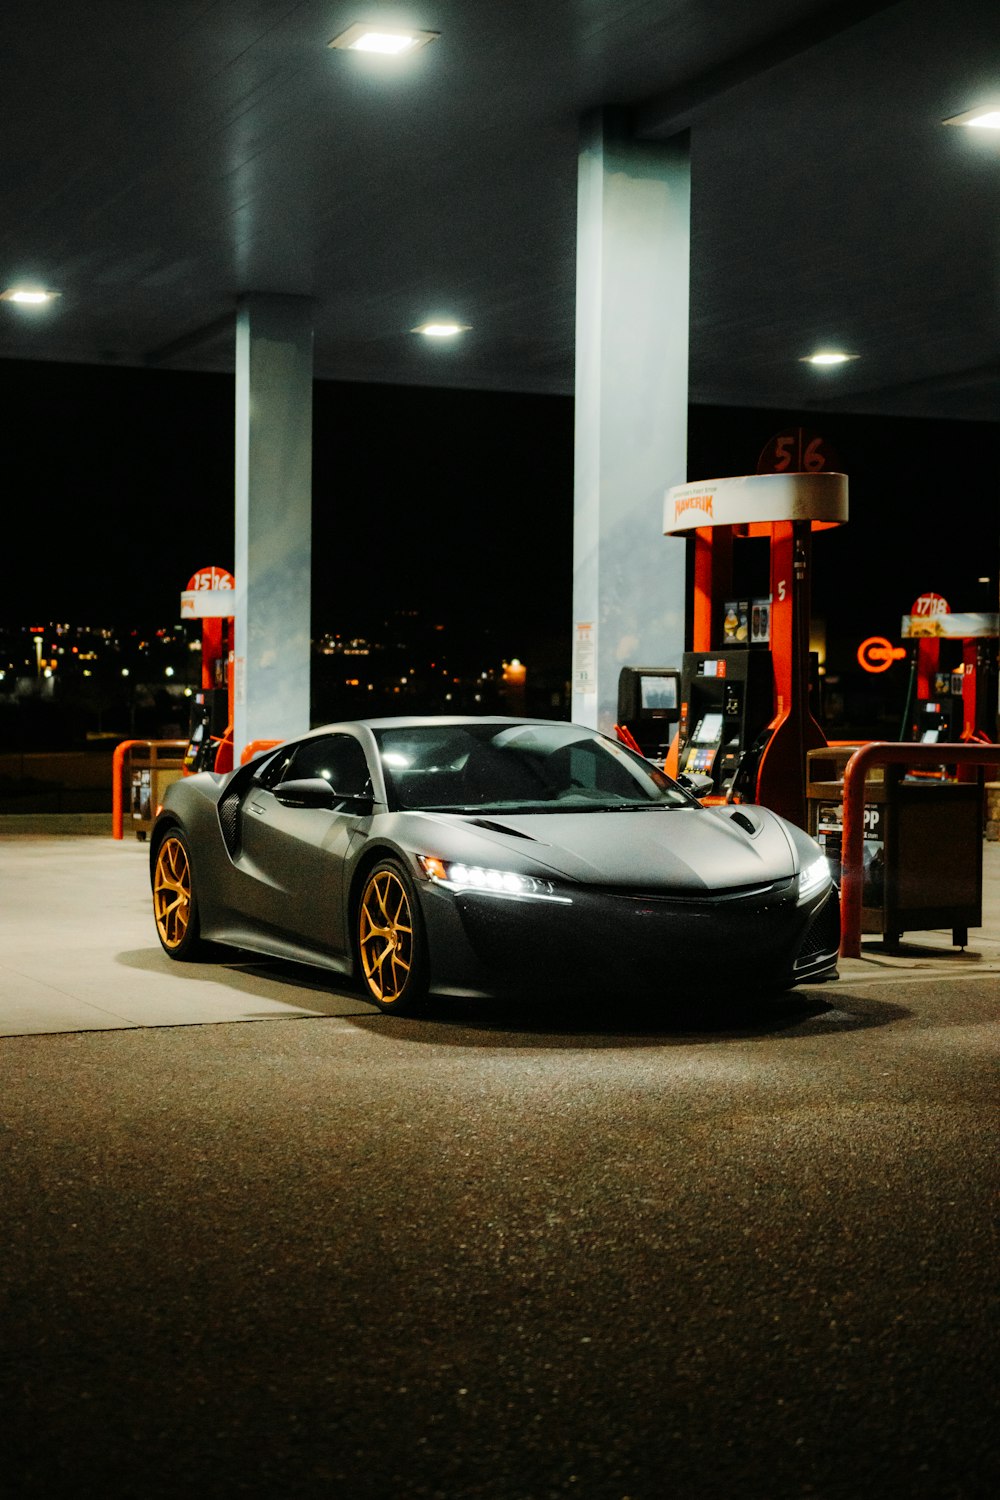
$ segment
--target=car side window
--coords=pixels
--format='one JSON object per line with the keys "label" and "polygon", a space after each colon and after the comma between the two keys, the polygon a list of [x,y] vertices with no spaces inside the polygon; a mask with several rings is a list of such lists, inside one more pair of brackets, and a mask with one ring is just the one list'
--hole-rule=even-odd
{"label": "car side window", "polygon": [[267,789],[271,789],[279,781],[284,778],[294,758],[296,747],[286,747],[281,748],[272,755],[255,774],[253,779],[255,783]]}
{"label": "car side window", "polygon": [[280,781],[315,778],[319,777],[328,781],[335,790],[343,796],[363,796],[371,793],[371,778],[364,750],[357,740],[346,733],[306,740],[298,745],[272,786]]}

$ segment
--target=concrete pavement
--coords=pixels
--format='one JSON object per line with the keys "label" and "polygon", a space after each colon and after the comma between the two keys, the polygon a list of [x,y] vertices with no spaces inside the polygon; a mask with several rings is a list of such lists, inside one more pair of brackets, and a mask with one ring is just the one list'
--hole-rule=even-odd
{"label": "concrete pavement", "polygon": [[[80,830],[79,834],[45,832],[51,821],[5,818],[0,827],[0,1036],[358,1014],[374,1009],[334,975],[302,966],[261,961],[236,953],[209,964],[178,964],[164,956],[155,935],[150,906],[147,845],[129,836],[120,842],[88,832],[107,821],[66,818],[55,825]],[[971,930],[968,950],[953,949],[950,931],[913,933],[896,953],[884,953],[880,939],[865,941],[863,958],[841,962],[842,978],[869,977],[897,983],[938,977],[1000,974],[1000,843],[984,842],[984,926]]]}
{"label": "concrete pavement", "polygon": [[378,1014],[320,972],[234,960],[207,967],[171,964],[151,929],[145,846],[90,837],[18,837],[0,841],[0,979],[9,1033],[0,1045],[0,1412],[0,1493],[12,1500],[68,1500],[84,1491],[112,1500],[240,1500],[889,1500],[993,1500],[997,1480],[998,1036],[997,846],[987,846],[990,922],[963,957],[932,933],[895,956],[869,950],[837,983],[707,1014],[702,1006],[644,1016],[620,1004],[574,1013],[453,1003],[418,1021]]}
{"label": "concrete pavement", "polygon": [[355,1014],[374,1009],[355,995],[337,990],[336,976],[302,966],[257,962],[235,951],[223,962],[177,964],[162,953],[152,920],[148,868],[148,846],[130,837],[118,843],[108,837],[8,833],[0,829],[0,1035],[84,1031]]}

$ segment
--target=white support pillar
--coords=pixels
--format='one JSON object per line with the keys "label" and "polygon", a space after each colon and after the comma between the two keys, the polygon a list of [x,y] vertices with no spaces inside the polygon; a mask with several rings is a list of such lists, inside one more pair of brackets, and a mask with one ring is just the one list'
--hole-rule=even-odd
{"label": "white support pillar", "polygon": [[234,751],[237,765],[242,748],[255,739],[286,739],[310,728],[312,405],[313,353],[312,303],[306,298],[253,293],[242,297],[238,306],[236,340],[236,375],[235,660]]}
{"label": "white support pillar", "polygon": [[616,720],[618,674],[622,665],[680,666],[685,641],[685,544],[662,535],[663,496],[668,487],[686,481],[690,176],[687,136],[660,145],[631,140],[622,112],[606,108],[583,120],[578,179],[574,593],[572,719],[608,732]]}

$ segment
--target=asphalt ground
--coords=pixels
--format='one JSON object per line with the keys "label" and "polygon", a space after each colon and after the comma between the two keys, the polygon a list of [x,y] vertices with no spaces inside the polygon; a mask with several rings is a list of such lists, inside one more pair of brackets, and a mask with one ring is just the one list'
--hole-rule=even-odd
{"label": "asphalt ground", "polygon": [[[633,1500],[735,1496],[964,1500],[997,1492],[998,969],[987,940],[966,957],[937,946],[847,964],[841,982],[754,1004],[722,1004],[612,996],[590,1009],[442,1003],[423,1021],[382,1016],[309,970],[223,963],[204,975],[179,964],[162,980],[261,1019],[172,1025],[114,1018],[97,1003],[102,947],[136,992],[161,980],[151,928],[138,942],[137,850],[100,840],[6,841],[0,849],[5,887],[0,972],[9,995],[20,977],[44,1011],[61,984],[103,1021],[93,1029],[12,1034],[0,1041],[2,1373],[0,1377],[0,1494],[7,1496],[319,1496]],[[68,869],[83,916],[69,951],[49,910],[49,973],[27,950],[23,914],[38,909],[39,870]]]}

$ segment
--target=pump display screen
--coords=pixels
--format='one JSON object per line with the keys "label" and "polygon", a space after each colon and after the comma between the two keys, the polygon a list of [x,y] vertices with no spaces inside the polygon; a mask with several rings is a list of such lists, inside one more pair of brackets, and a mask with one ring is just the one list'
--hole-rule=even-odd
{"label": "pump display screen", "polygon": [[676,677],[665,677],[643,674],[640,678],[640,705],[642,710],[676,710],[678,701],[678,683]]}
{"label": "pump display screen", "polygon": [[721,713],[708,713],[697,723],[691,742],[698,745],[714,744],[721,740],[723,725],[723,717]]}

